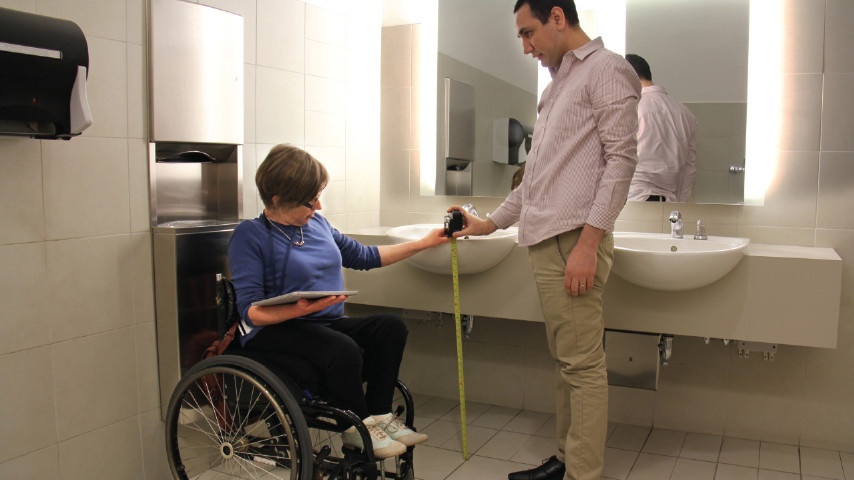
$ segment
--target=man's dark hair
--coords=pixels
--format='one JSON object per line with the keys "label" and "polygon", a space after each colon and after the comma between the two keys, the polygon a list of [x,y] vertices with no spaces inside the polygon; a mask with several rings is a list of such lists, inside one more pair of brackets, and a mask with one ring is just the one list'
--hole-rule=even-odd
{"label": "man's dark hair", "polygon": [[552,8],[557,7],[562,9],[568,24],[573,27],[579,25],[579,20],[577,11],[574,0],[517,0],[513,12],[515,13],[524,5],[527,3],[533,15],[543,24],[547,24]]}
{"label": "man's dark hair", "polygon": [[645,80],[652,81],[652,76],[651,72],[650,67],[646,60],[638,55],[634,54],[626,54],[625,57],[634,69],[640,79]]}

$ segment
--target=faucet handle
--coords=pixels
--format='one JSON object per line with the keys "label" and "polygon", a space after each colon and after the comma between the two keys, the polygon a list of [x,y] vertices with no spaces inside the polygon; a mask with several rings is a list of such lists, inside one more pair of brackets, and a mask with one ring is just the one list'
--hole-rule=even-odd
{"label": "faucet handle", "polygon": [[695,236],[694,237],[695,240],[707,240],[708,238],[706,234],[706,230],[704,225],[702,224],[702,220],[698,220],[697,223],[697,232]]}

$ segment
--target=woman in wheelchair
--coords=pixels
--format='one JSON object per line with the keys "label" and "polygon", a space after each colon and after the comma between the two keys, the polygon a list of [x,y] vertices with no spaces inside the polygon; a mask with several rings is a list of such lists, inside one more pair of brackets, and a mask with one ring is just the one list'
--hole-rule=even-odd
{"label": "woman in wheelchair", "polygon": [[[240,344],[245,350],[267,356],[275,362],[278,354],[283,352],[306,360],[322,374],[321,383],[329,404],[354,412],[368,428],[376,458],[389,458],[403,453],[407,447],[427,440],[427,436],[410,429],[392,414],[392,400],[408,331],[401,319],[394,315],[376,315],[351,318],[344,316],[343,303],[347,295],[332,295],[321,298],[271,306],[253,306],[253,302],[296,291],[345,291],[342,267],[365,270],[388,265],[448,241],[440,227],[418,241],[393,245],[365,246],[342,234],[317,212],[322,208],[320,195],[328,182],[328,173],[324,166],[307,152],[290,145],[278,145],[271,150],[257,171],[255,180],[259,194],[265,205],[264,212],[254,219],[241,222],[235,229],[229,246],[228,257],[240,315]],[[362,441],[354,426],[341,434],[344,445],[363,448]]]}

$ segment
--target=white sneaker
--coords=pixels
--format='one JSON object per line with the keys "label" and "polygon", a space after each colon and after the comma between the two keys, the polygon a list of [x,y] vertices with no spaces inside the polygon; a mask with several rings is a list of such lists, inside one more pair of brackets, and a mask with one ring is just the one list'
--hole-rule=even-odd
{"label": "white sneaker", "polygon": [[[383,431],[372,417],[368,417],[362,421],[369,431],[375,457],[382,459],[396,456],[406,452],[406,445],[392,439]],[[351,427],[342,433],[342,440],[344,445],[361,449],[365,448],[364,447],[361,436],[355,427]]]}
{"label": "white sneaker", "polygon": [[382,417],[375,417],[378,426],[392,439],[403,444],[408,447],[428,441],[428,436],[422,433],[418,433],[409,428],[395,415],[390,413]]}

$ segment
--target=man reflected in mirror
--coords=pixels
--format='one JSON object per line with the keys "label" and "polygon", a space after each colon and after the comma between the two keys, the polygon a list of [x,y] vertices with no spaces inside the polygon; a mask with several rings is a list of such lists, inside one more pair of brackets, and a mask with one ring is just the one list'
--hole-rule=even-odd
{"label": "man reflected in mirror", "polygon": [[626,58],[637,73],[642,85],[642,95],[638,105],[638,122],[637,145],[638,163],[631,184],[628,199],[638,201],[652,201],[685,202],[690,200],[696,171],[696,143],[697,123],[694,115],[686,106],[670,96],[662,86],[653,84],[650,66],[645,59],[635,54],[627,54]]}

